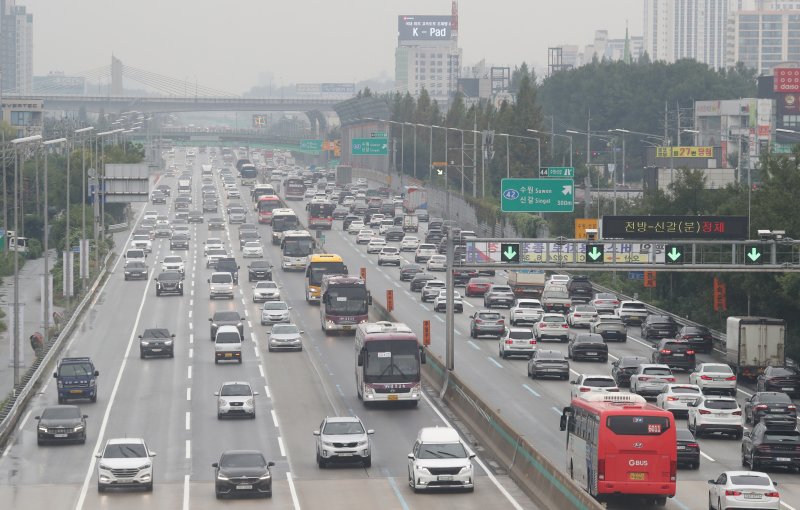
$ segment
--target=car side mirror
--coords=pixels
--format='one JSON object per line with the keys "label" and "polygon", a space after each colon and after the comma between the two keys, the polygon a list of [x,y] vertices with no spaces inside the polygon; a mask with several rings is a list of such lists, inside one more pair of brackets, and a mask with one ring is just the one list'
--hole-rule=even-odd
{"label": "car side mirror", "polygon": [[468,455],[469,460],[470,459],[474,459],[476,456],[476,454],[472,453]]}
{"label": "car side mirror", "polygon": [[100,375],[99,371],[95,370],[94,375],[96,377]]}
{"label": "car side mirror", "polygon": [[86,419],[90,416],[86,415],[82,415],[83,420],[84,419]]}
{"label": "car side mirror", "polygon": [[215,462],[211,464],[212,466],[212,467],[216,468],[220,467],[219,466],[217,462]]}
{"label": "car side mirror", "polygon": [[362,352],[359,352],[357,360],[357,366],[363,366],[364,364],[364,351],[360,351]]}
{"label": "car side mirror", "polygon": [[138,335],[138,338],[141,339],[144,337],[142,335]]}
{"label": "car side mirror", "polygon": [[314,430],[312,434],[315,436],[320,436],[320,431],[318,430]]}
{"label": "car side mirror", "polygon": [[210,283],[210,279],[207,279],[207,282]]}
{"label": "car side mirror", "polygon": [[414,460],[415,458],[414,454],[412,453],[410,453],[407,455],[408,459]]}
{"label": "car side mirror", "polygon": [[743,433],[743,437],[749,437],[747,438],[751,437],[751,432],[749,431],[744,431]]}
{"label": "car side mirror", "polygon": [[219,392],[214,392],[214,396],[219,396]]}
{"label": "car side mirror", "polygon": [[54,372],[53,374],[53,378],[57,378],[58,377],[57,372]]}
{"label": "car side mirror", "polygon": [[275,463],[271,461],[270,460],[267,464],[268,469],[269,468],[275,466]]}
{"label": "car side mirror", "polygon": [[715,485],[716,485],[716,481],[714,480],[707,480],[708,484]]}
{"label": "car side mirror", "polygon": [[101,458],[102,456],[102,454],[100,453],[96,453],[95,456],[95,458]]}
{"label": "car side mirror", "polygon": [[573,384],[577,384],[577,380],[572,380],[574,381],[570,381],[570,384],[575,385]]}
{"label": "car side mirror", "polygon": [[150,457],[154,457],[158,454],[156,452],[152,451],[150,451],[149,454]]}
{"label": "car side mirror", "polygon": [[213,318],[209,318],[208,321],[211,322],[213,321]]}
{"label": "car side mirror", "polygon": [[420,363],[422,364],[426,364],[427,360],[427,354],[425,350],[421,347],[420,350]]}
{"label": "car side mirror", "polygon": [[39,420],[42,418],[39,416],[35,416],[34,419]]}
{"label": "car side mirror", "polygon": [[374,429],[368,429],[367,432],[368,435],[373,435],[375,433]]}
{"label": "car side mirror", "polygon": [[175,334],[171,334],[171,337],[174,338],[175,338]]}

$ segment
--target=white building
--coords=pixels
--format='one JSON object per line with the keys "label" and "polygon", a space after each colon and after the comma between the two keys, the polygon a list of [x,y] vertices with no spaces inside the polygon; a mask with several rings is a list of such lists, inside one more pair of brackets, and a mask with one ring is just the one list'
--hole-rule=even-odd
{"label": "white building", "polygon": [[2,81],[0,85],[4,91],[25,94],[30,94],[32,88],[33,62],[33,15],[26,12],[26,7],[15,5],[15,0],[0,0],[0,72],[2,72]]}

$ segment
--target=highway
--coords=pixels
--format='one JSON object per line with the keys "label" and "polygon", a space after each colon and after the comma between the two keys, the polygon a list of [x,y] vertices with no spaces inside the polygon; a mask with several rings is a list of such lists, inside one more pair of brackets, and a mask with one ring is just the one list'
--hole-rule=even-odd
{"label": "highway", "polygon": [[[281,273],[278,249],[269,243],[269,226],[260,226],[266,257],[277,267],[274,274],[291,309],[293,320],[305,331],[303,352],[266,352],[266,327],[260,326],[246,270],[247,260],[241,258],[235,227],[228,227],[222,237],[241,265],[240,280],[233,301],[210,301],[202,247],[207,237],[220,237],[221,231],[209,234],[205,223],[191,226],[192,240],[186,258],[185,295],[156,297],[153,279],[164,256],[170,254],[168,239],[155,239],[148,260],[150,275],[146,281],[123,281],[122,262],[118,261],[63,356],[90,356],[100,373],[98,403],[79,402],[89,421],[86,445],[37,446],[35,416],[45,407],[58,403],[53,378],[34,399],[13,438],[0,457],[0,494],[5,508],[92,509],[112,508],[201,509],[236,503],[239,508],[373,509],[504,508],[532,509],[537,507],[504,475],[478,467],[475,493],[414,494],[407,485],[407,456],[421,427],[446,424],[445,416],[426,396],[417,409],[363,408],[354,392],[352,337],[326,337],[319,328],[319,309],[305,303],[301,273]],[[154,452],[154,492],[112,490],[98,494],[95,452],[100,451],[107,438],[142,437]],[[372,468],[341,466],[320,470],[314,460],[314,431],[325,415],[357,414],[374,430]],[[259,449],[276,464],[273,470],[273,496],[271,500],[216,501],[212,465],[224,449]],[[243,364],[215,364],[208,319],[215,310],[235,309],[246,317]],[[215,392],[222,381],[245,380],[261,393],[256,397],[256,420],[216,420]],[[165,327],[175,334],[175,358],[139,359],[138,334],[150,327]],[[194,208],[200,205],[199,167],[207,158],[201,154],[194,166]],[[145,205],[144,209],[171,214],[171,201],[166,205]],[[359,250],[351,246],[345,254],[355,268]],[[166,175],[161,182],[175,186],[175,178]],[[178,152],[176,162],[182,165],[182,152]]]}

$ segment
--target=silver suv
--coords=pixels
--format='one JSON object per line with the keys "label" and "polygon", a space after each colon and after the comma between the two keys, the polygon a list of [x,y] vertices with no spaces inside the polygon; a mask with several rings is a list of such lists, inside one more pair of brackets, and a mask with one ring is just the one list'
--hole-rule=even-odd
{"label": "silver suv", "polygon": [[365,428],[359,417],[326,417],[322,422],[319,430],[315,430],[313,434],[316,438],[316,462],[320,468],[325,468],[329,462],[337,461],[348,462],[361,462],[365,468],[371,467],[371,440],[369,436],[374,434],[374,430]]}
{"label": "silver suv", "polygon": [[422,288],[421,295],[421,300],[424,302],[433,301],[439,295],[440,291],[446,289],[446,283],[441,280],[431,280]]}
{"label": "silver suv", "polygon": [[231,381],[221,383],[220,390],[214,393],[217,398],[217,416],[219,420],[225,417],[242,416],[254,419],[256,417],[255,402],[254,398],[259,392],[253,392],[249,382]]}
{"label": "silver suv", "polygon": [[153,490],[153,473],[152,458],[156,456],[156,453],[148,449],[143,439],[135,438],[108,439],[102,451],[96,454],[97,461],[98,492],[104,492],[106,488],[122,486],[131,487],[142,487],[149,492]]}

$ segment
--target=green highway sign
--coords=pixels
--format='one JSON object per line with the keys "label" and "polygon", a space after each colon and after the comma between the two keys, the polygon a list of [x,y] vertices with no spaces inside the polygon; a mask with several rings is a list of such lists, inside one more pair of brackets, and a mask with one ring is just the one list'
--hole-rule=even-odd
{"label": "green highway sign", "polygon": [[665,263],[668,265],[679,265],[684,263],[685,246],[683,245],[665,244]]}
{"label": "green highway sign", "polygon": [[519,263],[520,259],[520,243],[501,243],[501,261],[508,263]]}
{"label": "green highway sign", "polygon": [[379,131],[377,132],[371,132],[370,136],[372,137],[370,138],[387,138],[387,134],[388,133]]}
{"label": "green highway sign", "polygon": [[322,143],[323,143],[321,139],[303,139],[300,143],[300,149],[308,151],[322,151]]}
{"label": "green highway sign", "polygon": [[501,212],[574,212],[574,181],[570,179],[536,178],[503,178],[501,186]]}
{"label": "green highway sign", "polygon": [[353,138],[351,144],[351,151],[352,155],[388,155],[388,138]]}
{"label": "green highway sign", "polygon": [[558,178],[570,178],[574,177],[574,167],[541,167],[539,174],[540,177]]}
{"label": "green highway sign", "polygon": [[755,244],[751,245],[745,245],[745,250],[744,255],[745,265],[762,265],[764,260],[764,256],[763,245],[759,244]]}
{"label": "green highway sign", "polygon": [[587,242],[585,249],[586,263],[596,263],[600,264],[604,263],[604,244],[588,244]]}

